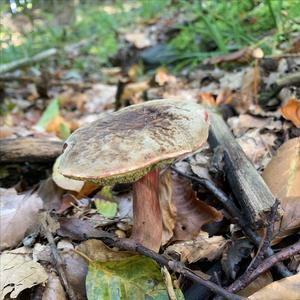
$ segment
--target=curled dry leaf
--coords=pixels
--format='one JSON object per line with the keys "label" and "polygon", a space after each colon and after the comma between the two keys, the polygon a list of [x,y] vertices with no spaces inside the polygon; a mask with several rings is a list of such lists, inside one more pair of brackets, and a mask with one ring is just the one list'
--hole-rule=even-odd
{"label": "curled dry leaf", "polygon": [[177,243],[168,247],[165,252],[168,254],[175,253],[179,254],[182,262],[192,263],[205,258],[211,261],[218,258],[222,253],[226,244],[226,240],[221,236],[217,236],[209,237],[208,233],[203,231],[193,240],[182,242]]}
{"label": "curled dry leaf", "polygon": [[155,76],[155,82],[160,86],[162,86],[168,83],[176,83],[176,77],[173,76],[168,74],[166,68],[162,67],[158,69],[157,70]]}
{"label": "curled dry leaf", "polygon": [[284,213],[280,221],[276,223],[274,232],[275,238],[273,241],[274,244],[279,242],[283,238],[291,234],[300,227],[300,148],[300,137],[291,139],[282,145],[278,150],[277,154],[269,163],[263,173],[263,177],[265,181],[274,195],[276,197],[280,200],[281,206],[284,211]]}
{"label": "curled dry leaf", "polygon": [[222,213],[206,203],[198,199],[194,191],[190,182],[186,179],[177,175],[178,174],[173,174],[172,187],[172,200],[176,207],[176,221],[173,240],[190,240],[199,235],[202,225],[215,221],[221,221],[223,217]]}
{"label": "curled dry leaf", "polygon": [[300,128],[300,99],[290,98],[292,99],[289,99],[282,104],[281,109],[282,116],[286,119],[291,121],[297,128]]}
{"label": "curled dry leaf", "polygon": [[280,300],[284,299],[285,300],[299,300],[300,298],[299,294],[300,288],[300,273],[297,274],[274,282],[273,282],[255,293],[248,298],[250,300],[266,300],[264,299]]}
{"label": "curled dry leaf", "polygon": [[244,74],[240,93],[241,93],[241,101],[239,104],[241,111],[247,111],[251,105],[257,103],[257,94],[260,82],[260,71],[258,65],[255,65],[254,67],[247,70]]}
{"label": "curled dry leaf", "polygon": [[35,193],[31,194],[30,192],[23,194],[18,195],[14,188],[8,189],[0,189],[1,196],[0,199],[1,212],[0,213],[0,249],[4,249],[15,246],[24,238],[26,231],[34,227],[34,226],[38,221],[38,214],[39,210],[43,208],[43,203],[40,197]]}
{"label": "curled dry leaf", "polygon": [[104,262],[114,260],[119,260],[126,257],[132,256],[133,254],[129,252],[125,251],[117,251],[110,248],[105,245],[102,241],[94,239],[93,239],[82,242],[76,249],[76,250],[80,252],[85,254],[90,260],[95,261],[99,261]]}
{"label": "curled dry leaf", "polygon": [[8,294],[10,298],[17,298],[20,292],[24,290],[45,282],[48,278],[47,274],[43,268],[39,263],[35,262],[31,259],[27,249],[24,247],[11,251],[2,253],[0,257],[1,263],[1,273],[0,300],[4,299]]}
{"label": "curled dry leaf", "polygon": [[140,99],[142,95],[150,86],[150,85],[148,81],[141,81],[143,82],[130,83],[125,86],[123,92],[121,96],[121,100],[128,100],[134,101],[134,105],[135,104],[142,101]]}

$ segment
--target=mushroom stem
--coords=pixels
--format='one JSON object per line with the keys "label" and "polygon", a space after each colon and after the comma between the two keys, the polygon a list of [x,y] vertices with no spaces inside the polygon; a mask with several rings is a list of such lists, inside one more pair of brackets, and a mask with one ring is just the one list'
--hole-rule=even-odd
{"label": "mushroom stem", "polygon": [[139,243],[146,247],[158,252],[161,244],[162,234],[162,218],[159,200],[159,169],[155,169],[144,176],[133,184],[133,223],[132,238]]}

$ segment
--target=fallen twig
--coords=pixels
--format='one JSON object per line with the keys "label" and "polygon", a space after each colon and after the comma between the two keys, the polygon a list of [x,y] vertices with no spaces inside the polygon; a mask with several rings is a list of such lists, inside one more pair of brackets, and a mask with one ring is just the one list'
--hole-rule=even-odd
{"label": "fallen twig", "polygon": [[238,279],[232,284],[228,287],[228,291],[233,292],[237,292],[247,286],[263,273],[265,272],[277,263],[286,259],[300,252],[300,242],[298,242],[294,244],[283,249],[279,252],[269,257],[259,264],[259,266],[246,276],[242,276]]}
{"label": "fallen twig", "polygon": [[212,110],[208,112],[211,125],[208,141],[211,148],[222,147],[223,152],[224,170],[232,192],[238,201],[245,216],[253,226],[262,221],[264,214],[270,212],[272,206],[274,205],[275,199],[265,182],[249,160],[244,152],[231,133],[227,125],[221,115]]}
{"label": "fallen twig", "polygon": [[[245,235],[249,237],[252,242],[259,248],[261,244],[262,240],[246,221],[239,210],[230,198],[211,181],[205,178],[201,178],[194,176],[189,175],[182,172],[174,167],[170,167],[180,175],[190,179],[198,183],[204,187],[214,195],[222,204],[231,216],[236,223],[240,226]],[[282,277],[286,277],[294,275],[281,263],[277,263],[275,266],[277,270]],[[274,253],[271,247],[266,248],[266,256],[270,256],[274,254]]]}
{"label": "fallen twig", "polygon": [[114,237],[109,238],[104,238],[102,239],[107,245],[117,247],[128,251],[137,252],[143,255],[151,258],[161,265],[166,266],[170,270],[179,273],[187,278],[199,283],[211,290],[211,291],[228,299],[235,300],[241,300],[246,298],[234,294],[227,291],[223,288],[210,281],[203,279],[181,263],[172,259],[168,259],[161,255],[137,243],[131,239],[121,239]]}
{"label": "fallen twig", "polygon": [[63,142],[58,140],[54,140],[27,137],[23,138],[1,139],[0,142],[0,163],[7,162],[46,162],[53,161],[61,154],[63,146]]}
{"label": "fallen twig", "polygon": [[70,300],[76,300],[77,298],[76,294],[72,287],[69,283],[67,277],[64,267],[64,263],[58,251],[51,231],[50,230],[51,224],[49,224],[49,218],[52,218],[46,213],[42,213],[40,219],[42,230],[43,233],[47,239],[55,262],[55,266],[57,271],[59,275],[60,280]]}

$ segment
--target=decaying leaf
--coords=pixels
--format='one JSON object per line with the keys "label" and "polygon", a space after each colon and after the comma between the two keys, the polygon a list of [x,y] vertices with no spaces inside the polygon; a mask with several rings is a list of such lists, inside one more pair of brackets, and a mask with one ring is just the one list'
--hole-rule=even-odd
{"label": "decaying leaf", "polygon": [[[121,260],[106,262],[95,262],[90,263],[86,282],[88,300],[100,299],[107,300],[116,298],[123,299],[140,300],[149,299],[168,299],[168,294],[159,267],[154,261],[149,258],[135,255]],[[177,299],[180,300],[184,299],[182,292],[178,289],[175,290]]]}
{"label": "decaying leaf", "polygon": [[0,217],[0,248],[4,249],[15,246],[24,238],[26,231],[32,228],[38,221],[38,214],[39,210],[43,208],[43,203],[41,199],[36,192],[32,194],[29,191],[25,194],[17,194],[14,188],[8,189],[0,189],[1,196],[0,199],[1,208]]}
{"label": "decaying leaf", "polygon": [[60,226],[58,230],[58,234],[63,237],[67,237],[73,240],[79,240],[77,241],[85,240],[89,238],[96,238],[103,237],[107,236],[107,232],[95,227],[100,224],[96,222],[91,220],[83,220],[76,218],[62,218],[59,220]]}
{"label": "decaying leaf", "polygon": [[11,298],[17,298],[20,292],[24,290],[32,287],[39,284],[46,282],[48,278],[47,274],[43,268],[39,263],[33,261],[28,253],[28,249],[23,247],[12,251],[4,251],[0,257],[1,263],[1,285],[0,300],[4,299],[7,294]]}
{"label": "decaying leaf", "polygon": [[225,273],[228,278],[235,279],[237,273],[239,269],[238,265],[242,259],[248,257],[250,254],[253,248],[253,246],[248,239],[241,239],[234,241],[229,245],[228,246],[226,250],[224,251],[222,259],[222,266]]}
{"label": "decaying leaf", "polygon": [[175,253],[179,254],[182,262],[186,262],[191,263],[195,262],[201,259],[207,259],[211,261],[219,257],[222,253],[224,249],[226,244],[226,240],[221,236],[215,236],[209,237],[207,232],[202,231],[195,239],[189,241],[181,242],[174,244],[170,246],[166,249],[166,253],[170,254]]}
{"label": "decaying leaf", "polygon": [[60,253],[64,262],[65,269],[67,277],[69,283],[72,287],[77,296],[77,300],[85,300],[87,299],[86,294],[85,281],[88,267],[87,262],[84,258],[72,250],[67,250]]}
{"label": "decaying leaf", "polygon": [[142,96],[143,92],[144,92],[150,87],[149,82],[150,81],[141,81],[143,82],[130,83],[125,86],[121,98],[121,100],[127,100],[129,99],[134,102],[133,104],[139,103],[138,102],[139,98]]}
{"label": "decaying leaf", "polygon": [[168,74],[166,68],[162,67],[158,69],[157,70],[155,76],[155,82],[160,86],[162,86],[168,83],[176,83],[176,77],[173,76]]}
{"label": "decaying leaf", "polygon": [[176,207],[176,221],[173,240],[191,240],[196,237],[197,237],[203,225],[215,221],[221,221],[223,217],[222,213],[217,210],[203,201],[199,200],[198,199],[195,192],[193,191],[191,183],[186,179],[177,175],[178,174],[173,174],[172,179],[172,200]]}
{"label": "decaying leaf", "polygon": [[277,243],[284,237],[289,235],[300,227],[300,148],[300,137],[291,139],[282,145],[278,150],[277,154],[269,163],[263,173],[263,177],[265,181],[274,195],[276,197],[280,200],[281,206],[284,212],[280,222],[276,223],[274,234],[276,235],[272,243]]}
{"label": "decaying leaf", "polygon": [[94,239],[90,239],[81,243],[76,249],[80,252],[85,254],[90,260],[96,261],[105,262],[113,260],[117,260],[131,256],[132,256],[132,253],[125,251],[117,251],[110,248],[105,245],[102,241]]}
{"label": "decaying leaf", "polygon": [[284,102],[281,107],[281,112],[284,118],[293,122],[294,125],[298,128],[300,128],[300,99],[291,98]]}
{"label": "decaying leaf", "polygon": [[257,103],[257,93],[260,82],[260,74],[258,66],[254,66],[254,67],[247,70],[244,74],[240,93],[241,95],[240,103],[238,105],[241,111],[247,111],[251,105]]}
{"label": "decaying leaf", "polygon": [[67,298],[64,290],[61,284],[59,277],[53,272],[49,274],[48,280],[44,290],[42,300],[67,300]]}
{"label": "decaying leaf", "polygon": [[300,273],[297,274],[274,282],[273,282],[255,293],[248,298],[250,300],[264,300],[268,299],[277,300],[299,300],[300,298]]}

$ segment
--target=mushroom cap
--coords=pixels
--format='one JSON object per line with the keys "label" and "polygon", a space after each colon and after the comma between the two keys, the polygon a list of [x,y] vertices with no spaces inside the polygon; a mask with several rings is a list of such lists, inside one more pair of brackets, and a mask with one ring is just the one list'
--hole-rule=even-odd
{"label": "mushroom cap", "polygon": [[104,113],[95,121],[78,129],[66,140],[64,150],[59,163],[59,172],[66,177],[79,180],[90,181],[100,184],[108,185],[118,183],[132,182],[138,180],[152,169],[172,162],[175,158],[195,151],[207,140],[209,124],[207,113],[202,105],[192,102],[179,100],[166,99],[162,100],[155,100],[140,104],[130,106],[110,114]]}

